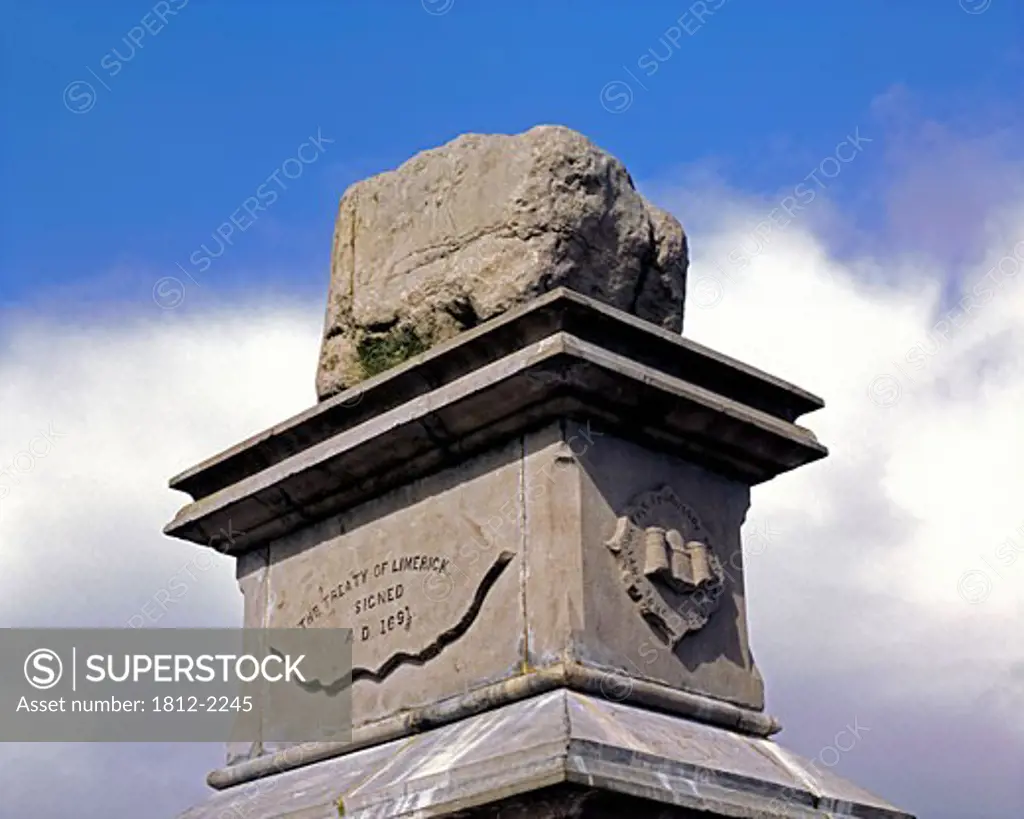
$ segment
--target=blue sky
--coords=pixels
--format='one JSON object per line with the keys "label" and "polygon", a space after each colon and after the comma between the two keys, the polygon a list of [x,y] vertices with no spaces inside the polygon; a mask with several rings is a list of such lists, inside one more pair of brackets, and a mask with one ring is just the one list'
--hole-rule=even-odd
{"label": "blue sky", "polygon": [[[118,626],[130,622],[198,552],[160,532],[187,498],[167,489],[167,478],[311,405],[337,203],[347,185],[469,131],[516,133],[541,123],[567,124],[622,159],[645,194],[683,220],[692,247],[684,335],[822,394],[827,407],[803,420],[831,450],[829,458],[756,488],[744,533],[751,639],[783,745],[809,758],[823,758],[845,724],[871,726],[835,770],[898,805],[933,819],[1006,819],[1024,814],[1018,761],[1024,753],[1024,655],[1016,636],[1024,606],[1024,426],[1024,275],[1024,122],[1024,4],[1019,0],[693,0],[620,3],[609,0],[277,0],[102,1],[4,3],[0,164],[5,196],[0,209],[0,626]],[[0,745],[0,792],[19,815],[57,819],[73,804],[77,816],[173,815],[205,797],[204,775],[224,760],[220,746]],[[182,604],[165,612],[159,626],[234,626],[242,616],[233,567],[225,558],[194,579]],[[839,170],[793,223],[760,241],[756,228],[827,161]],[[868,141],[849,163],[829,159],[856,133]],[[24,454],[50,428],[60,432],[44,459]],[[977,294],[972,312],[952,312],[964,292]],[[745,247],[748,262],[730,267],[730,255]]]}
{"label": "blue sky", "polygon": [[[702,162],[730,184],[766,194],[800,180],[835,143],[858,125],[871,131],[872,102],[897,83],[911,89],[923,115],[944,116],[1020,99],[1024,64],[1021,40],[1024,5],[996,0],[981,14],[967,14],[955,0],[832,2],[797,0],[780,7],[748,0],[708,1],[709,16],[683,3],[550,2],[546,0],[384,2],[224,3],[172,0],[161,17],[137,2],[9,4],[4,35],[5,111],[2,157],[6,194],[2,215],[0,299],[6,306],[115,301],[142,304],[151,300],[153,283],[186,261],[262,183],[318,131],[333,141],[244,232],[236,233],[230,250],[192,284],[185,308],[230,297],[233,288],[285,287],[292,292],[319,292],[325,285],[333,210],[346,185],[466,131],[517,132],[540,122],[559,122],[580,130],[625,161],[638,182],[672,176],[679,168]],[[855,195],[842,179],[830,193],[840,202]],[[864,174],[882,162],[878,152],[864,159]]]}

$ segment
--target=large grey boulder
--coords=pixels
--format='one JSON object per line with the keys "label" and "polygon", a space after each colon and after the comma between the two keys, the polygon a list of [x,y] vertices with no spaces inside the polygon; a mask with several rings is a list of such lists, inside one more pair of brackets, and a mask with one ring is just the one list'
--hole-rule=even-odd
{"label": "large grey boulder", "polygon": [[441,147],[420,153],[397,169],[353,184],[341,199],[334,234],[329,295],[317,380],[318,396],[324,399],[469,328],[556,287],[565,286],[676,332],[681,332],[688,257],[686,237],[677,219],[643,200],[622,163],[578,133],[560,126],[539,126],[519,135],[464,135]]}

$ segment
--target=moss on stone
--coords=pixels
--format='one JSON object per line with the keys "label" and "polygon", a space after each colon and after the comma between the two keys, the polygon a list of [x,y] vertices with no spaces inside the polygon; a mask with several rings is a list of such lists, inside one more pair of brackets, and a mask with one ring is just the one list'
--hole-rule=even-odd
{"label": "moss on stone", "polygon": [[428,347],[415,331],[409,327],[401,327],[384,334],[376,334],[362,338],[357,347],[357,353],[361,366],[366,377],[371,377],[400,364],[412,357],[425,351]]}

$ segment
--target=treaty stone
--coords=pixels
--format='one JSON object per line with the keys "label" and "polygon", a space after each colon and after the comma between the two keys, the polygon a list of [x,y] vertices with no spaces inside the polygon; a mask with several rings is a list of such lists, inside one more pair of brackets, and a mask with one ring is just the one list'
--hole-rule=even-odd
{"label": "treaty stone", "polygon": [[623,163],[578,133],[562,126],[539,126],[517,135],[464,135],[443,146],[418,154],[397,169],[353,184],[341,198],[334,231],[328,303],[316,385],[321,400],[554,288],[566,287],[675,332],[681,332],[688,253],[686,235],[677,220],[641,197]]}

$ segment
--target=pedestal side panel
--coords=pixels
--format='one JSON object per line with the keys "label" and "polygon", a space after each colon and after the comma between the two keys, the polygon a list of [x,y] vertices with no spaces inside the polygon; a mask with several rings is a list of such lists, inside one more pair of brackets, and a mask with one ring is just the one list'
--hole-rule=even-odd
{"label": "pedestal side panel", "polygon": [[593,444],[579,454],[583,578],[586,591],[583,622],[574,642],[579,660],[759,710],[763,709],[763,682],[754,665],[748,642],[740,531],[749,503],[749,488],[681,460],[593,430]]}
{"label": "pedestal side panel", "polygon": [[524,658],[524,628],[520,581],[523,534],[519,511],[522,488],[523,443],[519,439],[498,450],[410,484],[356,508],[271,543],[267,576],[267,624],[272,627],[340,627],[353,629],[352,715],[356,727],[402,710],[430,703],[519,672]]}

